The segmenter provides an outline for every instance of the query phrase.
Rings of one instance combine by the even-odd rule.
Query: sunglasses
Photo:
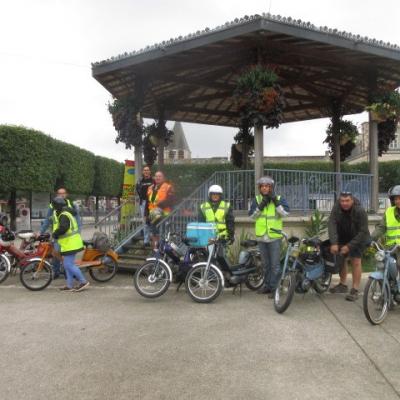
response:
[[[341,193],[340,191],[340,196],[343,197],[347,197],[351,196],[351,197],[353,196],[352,192],[348,191],[342,191]]]

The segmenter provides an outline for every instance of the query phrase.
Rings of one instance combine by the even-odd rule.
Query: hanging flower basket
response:
[[[364,109],[370,112],[372,120],[378,122],[378,151],[380,155],[388,151],[390,143],[394,141],[398,123],[400,119],[400,92],[396,91],[386,92],[376,96],[372,103]]]
[[[339,135],[340,149],[341,161],[343,161],[350,156],[352,151],[356,145],[356,140],[359,133],[356,125],[354,125],[351,121],[345,120],[339,120]],[[329,151],[331,159],[335,159],[334,135],[332,122],[328,127],[326,132],[327,136],[323,143],[328,143]]]
[[[237,86],[234,93],[241,121],[246,121],[249,126],[265,126],[268,128],[278,127],[282,121],[284,104],[283,93],[278,82],[278,76],[273,69],[267,66],[259,65],[254,65],[243,72],[239,77],[237,81]]]

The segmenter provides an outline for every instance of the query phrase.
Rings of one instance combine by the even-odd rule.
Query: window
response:
[[[185,157],[184,150],[178,150],[178,159],[184,159]]]

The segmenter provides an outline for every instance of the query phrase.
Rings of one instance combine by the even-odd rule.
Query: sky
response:
[[[275,0],[204,0],[200,1],[184,0],[0,0],[0,124],[22,125],[42,131],[56,138],[89,150],[96,154],[122,161],[133,158],[133,150],[126,150],[123,144],[115,144],[116,133],[106,106],[112,97],[91,75],[91,63],[209,27],[213,28],[235,18],[264,12],[309,21],[318,26],[327,26],[400,45],[400,0],[394,0]],[[284,124],[278,129],[266,131],[264,138],[264,153],[269,156],[292,155],[313,155],[324,154],[326,147],[323,143],[328,120],[322,119],[307,122]],[[192,124],[183,124],[192,157],[228,156],[236,129]],[[350,118],[358,124],[366,120],[368,116],[364,113]],[[303,140],[306,132],[308,141]]]

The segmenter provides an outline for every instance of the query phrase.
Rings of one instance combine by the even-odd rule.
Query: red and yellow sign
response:
[[[127,221],[129,217],[133,217],[135,209],[134,197],[135,193],[135,162],[130,160],[125,160],[125,166],[123,186],[122,195],[122,200],[125,204],[121,207],[121,218],[120,222],[124,225],[130,221]]]

